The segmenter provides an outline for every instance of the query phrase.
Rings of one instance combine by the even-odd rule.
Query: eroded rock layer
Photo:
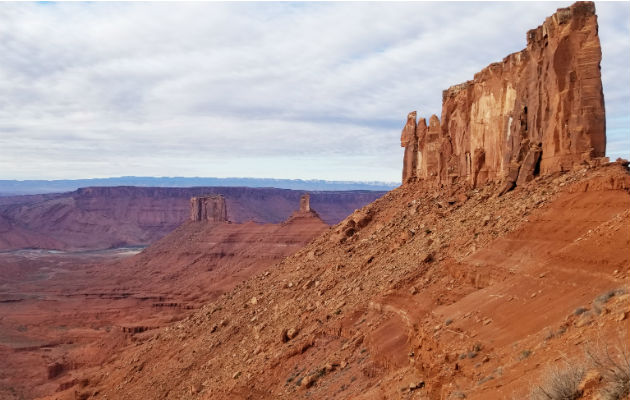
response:
[[[410,113],[401,137],[401,145],[405,147],[403,182],[420,179],[432,184],[451,184],[458,181],[475,186],[490,181],[504,180],[507,189],[530,180],[536,175],[571,169],[574,165],[604,157],[606,147],[604,102],[600,72],[601,52],[594,2],[579,2],[567,8],[559,9],[540,26],[527,32],[527,48],[504,58],[502,62],[493,63],[475,75],[473,80],[451,87],[443,92],[442,119],[431,116],[428,127],[424,119],[416,120],[416,111]]]

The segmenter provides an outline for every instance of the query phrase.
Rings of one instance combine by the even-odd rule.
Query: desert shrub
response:
[[[523,350],[519,355],[519,361],[521,361],[529,357],[532,353],[532,351],[528,349],[527,350]]]
[[[601,396],[604,400],[619,400],[625,398],[630,395],[630,359],[628,349],[625,344],[617,346],[611,351],[607,345],[597,350],[587,349],[587,356],[592,366],[598,370],[603,379],[604,385],[600,392]]]
[[[581,365],[567,363],[563,368],[554,367],[549,369],[544,375],[546,378],[542,383],[533,387],[529,396],[530,400],[574,400],[580,398],[582,393],[579,389],[579,386],[585,371]]]
[[[607,292],[603,293],[595,298],[594,301],[596,303],[604,304],[608,302],[608,300],[609,300],[616,295],[621,295],[626,293],[626,289],[624,288],[620,288],[612,290],[611,290]]]
[[[544,340],[546,341],[551,339],[555,337],[556,335],[552,328],[548,328],[550,327],[546,328],[544,335]]]
[[[589,310],[583,307],[579,307],[575,309],[574,314],[576,316],[578,316],[588,311]]]

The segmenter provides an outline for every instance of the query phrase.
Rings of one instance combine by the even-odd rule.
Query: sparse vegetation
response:
[[[579,389],[579,386],[585,371],[582,366],[574,363],[568,364],[562,369],[557,367],[551,368],[543,374],[546,378],[541,384],[534,387],[531,392],[529,398],[531,400],[572,400],[580,398],[582,393]]]
[[[549,340],[555,337],[555,333],[552,328],[548,328],[545,330],[544,339],[545,341]]]
[[[594,303],[598,303],[603,304],[607,303],[610,299],[616,295],[620,295],[625,293],[627,291],[623,288],[619,288],[621,289],[617,289],[611,290],[602,294],[598,296],[594,299]]]
[[[586,349],[587,361],[581,363],[569,362],[562,368],[555,367],[550,369],[542,375],[547,377],[542,383],[532,388],[530,395],[530,400],[571,400],[580,398],[584,395],[580,386],[587,370],[597,372],[601,377],[601,387],[595,390],[602,400],[617,400],[626,399],[630,394],[630,356],[626,344],[617,346],[611,350],[607,345],[596,350]]]
[[[583,314],[588,311],[588,309],[584,307],[579,307],[575,309],[573,314],[576,316],[578,316]]]
[[[592,303],[592,311],[598,315],[601,315],[602,311],[604,311],[604,305],[612,298],[619,295],[624,294],[627,292],[625,288],[620,288],[618,289],[614,289],[601,294],[594,299]]]
[[[604,400],[619,400],[627,397],[630,393],[630,359],[628,349],[625,344],[618,346],[611,352],[608,346],[596,351],[591,350],[587,350],[587,357],[592,367],[597,369],[602,376],[604,384],[600,394]]]
[[[529,357],[532,353],[532,351],[528,349],[524,350],[519,354],[519,361],[521,361]]]

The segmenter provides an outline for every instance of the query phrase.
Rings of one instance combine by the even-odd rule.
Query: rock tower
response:
[[[227,222],[227,211],[225,199],[222,195],[214,195],[212,196],[207,196],[191,197],[191,221]]]
[[[310,195],[308,194],[303,194],[300,199],[300,207],[299,211],[302,212],[309,212],[311,211],[310,204]]]
[[[451,87],[443,92],[441,122],[435,114],[427,121],[423,118],[416,122],[416,111],[409,114],[401,136],[401,144],[405,149],[403,167],[403,183],[421,179],[429,185],[447,185],[463,181],[474,187],[492,180],[503,180],[505,190],[533,179],[536,175],[571,169],[576,164],[592,161],[605,155],[606,146],[604,101],[600,71],[601,51],[594,2],[578,2],[567,8],[559,9],[540,26],[527,32],[527,47],[522,51],[508,55],[501,62],[493,63],[475,75],[473,80]]]

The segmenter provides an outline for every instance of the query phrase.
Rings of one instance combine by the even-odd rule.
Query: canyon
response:
[[[280,223],[290,216],[304,191],[268,188],[220,187],[174,188],[120,187],[89,187],[66,193],[0,197],[0,251],[30,248],[65,250],[92,250],[131,246],[145,246],[165,236],[186,220],[190,214],[190,199],[197,196],[220,195],[225,197],[228,212],[226,218],[237,223],[252,221],[262,223]],[[320,210],[321,218],[328,224],[335,224],[355,210],[382,196],[385,192],[367,191],[317,191],[311,192],[311,200],[314,208]]]
[[[530,390],[567,364],[588,366],[585,351],[608,351],[616,361],[629,337],[630,295],[626,292],[630,279],[630,174],[625,161],[596,167],[584,166],[568,172],[543,175],[499,197],[500,183],[490,182],[470,190],[459,186],[428,192],[421,182],[408,183],[358,211],[291,256],[247,279],[179,322],[147,334],[135,334],[136,342],[99,366],[83,370],[72,379],[85,383],[46,398],[51,399],[93,398],[288,399],[300,398],[337,399],[429,399],[452,398],[485,399],[530,398]],[[609,384],[602,379],[590,384],[591,393]]]
[[[597,19],[593,2],[580,2],[559,10],[527,34],[527,48],[483,69],[473,80],[444,90],[442,116],[417,120],[417,112],[410,113],[401,135],[403,151],[403,185],[344,214],[335,194],[318,204],[318,193],[292,192],[289,212],[282,192],[249,191],[237,200],[227,191],[188,192],[184,204],[174,200],[181,225],[134,256],[103,262],[91,255],[92,268],[77,267],[74,261],[46,253],[0,254],[9,272],[0,275],[0,355],[7,365],[0,375],[0,395],[12,400],[23,396],[52,400],[97,399],[459,399],[554,398],[554,377],[561,377],[572,398],[630,398],[630,356],[624,346],[630,338],[630,163],[622,158],[611,163],[605,156],[606,139]],[[32,203],[58,204],[60,198],[41,196]],[[24,257],[40,257],[36,268],[24,268]],[[609,373],[611,365],[621,368],[621,378]],[[349,197],[345,207],[366,198]]]
[[[442,121],[433,115],[428,124],[411,113],[400,140],[404,146],[403,185],[355,212],[297,252],[239,284],[182,321],[145,337],[104,364],[82,372],[86,385],[48,397],[52,399],[91,398],[292,399],[296,398],[343,399],[469,399],[542,398],[551,390],[547,380],[572,366],[585,372],[574,373],[572,398],[593,398],[617,383],[584,354],[608,354],[611,361],[625,367],[622,343],[629,341],[630,295],[627,291],[630,260],[630,175],[626,159],[611,163],[604,157],[605,141],[596,18],[593,3],[581,3],[559,10],[540,27],[528,33],[528,48],[480,72],[473,81],[445,91]],[[622,389],[619,399],[629,397]]]
[[[201,196],[204,204],[214,210],[222,210],[215,217],[186,221],[166,236],[142,251],[136,248],[77,252],[34,250],[0,253],[0,357],[4,361],[0,370],[0,398],[34,398],[83,384],[83,379],[74,377],[86,368],[101,364],[123,347],[134,344],[142,335],[150,335],[152,331],[180,320],[249,277],[296,251],[329,227],[310,206],[310,195],[302,195],[294,205],[295,211],[284,221],[277,224],[252,222],[235,223],[225,218],[231,214],[225,196]],[[197,197],[192,199],[189,214],[196,210]]]

